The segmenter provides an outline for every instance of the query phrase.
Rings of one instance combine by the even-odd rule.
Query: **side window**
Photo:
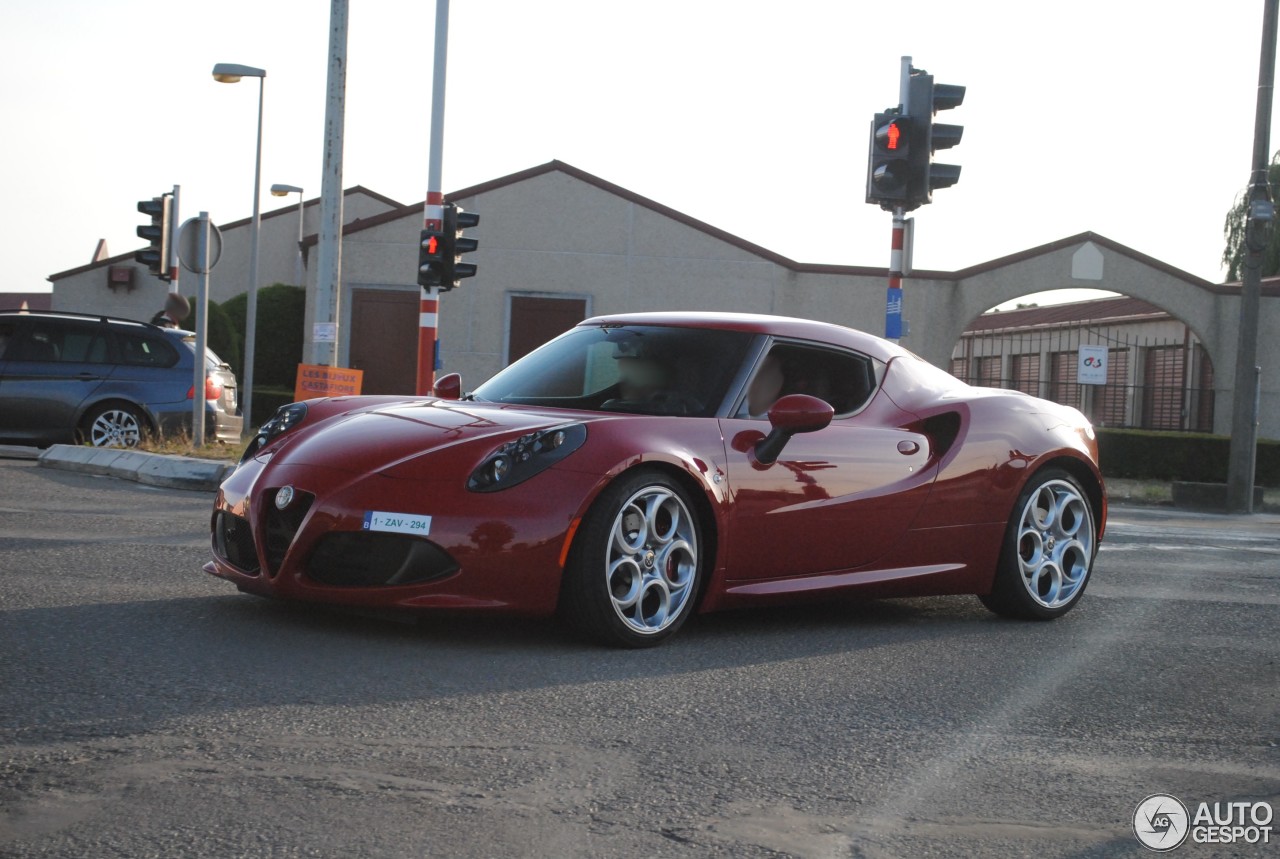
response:
[[[0,361],[4,360],[11,345],[15,342],[17,331],[17,322],[4,320],[0,322]]]
[[[129,365],[167,368],[177,363],[177,355],[172,346],[160,339],[131,333],[118,332],[117,337],[121,352],[121,363]]]
[[[107,363],[109,359],[107,340],[104,329],[99,326],[42,322],[33,323],[22,356],[25,360],[43,362],[86,363]]]
[[[776,400],[790,394],[806,394],[830,403],[838,416],[855,412],[869,401],[876,385],[874,362],[871,358],[859,354],[826,348],[777,342],[757,367],[738,416],[763,418]]]

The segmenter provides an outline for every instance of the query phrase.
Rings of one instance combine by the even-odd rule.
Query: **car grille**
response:
[[[451,575],[459,569],[457,561],[441,547],[422,538],[388,533],[348,532],[331,532],[323,537],[312,552],[306,567],[306,575],[314,581],[339,587],[363,587],[419,584]]]
[[[278,509],[274,503],[278,490],[268,490],[263,496],[264,518],[264,548],[268,574],[273,576],[278,572],[283,560],[315,498],[314,494],[298,491],[284,510]]]
[[[261,571],[250,526],[247,520],[222,510],[215,513],[213,531],[214,551],[222,558],[237,568],[247,573],[256,574]]]

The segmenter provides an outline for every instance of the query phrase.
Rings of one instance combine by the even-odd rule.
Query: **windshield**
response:
[[[660,326],[578,327],[532,352],[493,377],[474,392],[476,398],[490,401],[582,409],[664,415],[714,416],[724,400],[754,336],[743,332]]]

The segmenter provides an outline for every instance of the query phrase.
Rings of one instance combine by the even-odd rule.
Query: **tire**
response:
[[[693,611],[702,580],[701,526],[686,492],[671,478],[649,470],[623,476],[605,489],[584,518],[573,545],[565,571],[561,607],[570,623],[595,641],[614,646],[637,648],[655,646],[676,632]]]
[[[1079,481],[1064,470],[1051,468],[1036,475],[1019,496],[1009,521],[991,594],[979,597],[988,609],[1003,617],[1046,620],[1062,616],[1077,603],[1085,591],[1097,552],[1097,531],[1094,512]]]
[[[121,403],[110,403],[95,407],[88,412],[82,421],[78,432],[79,440],[95,447],[130,448],[136,447],[147,432],[147,423],[135,407]]]

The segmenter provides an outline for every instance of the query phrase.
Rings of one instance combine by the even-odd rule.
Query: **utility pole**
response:
[[[1258,322],[1260,310],[1261,266],[1275,209],[1268,185],[1269,143],[1276,50],[1278,0],[1264,0],[1263,29],[1255,119],[1254,141],[1245,236],[1245,256],[1242,276],[1240,310],[1228,470],[1227,501],[1229,511],[1251,513],[1253,509],[1261,370],[1257,363]]]
[[[347,58],[348,0],[331,0],[330,35],[320,217],[318,236],[317,286],[313,319],[311,364],[337,366],[339,338],[341,279],[341,251],[343,215],[343,191],[342,186],[345,96],[345,77]]]

